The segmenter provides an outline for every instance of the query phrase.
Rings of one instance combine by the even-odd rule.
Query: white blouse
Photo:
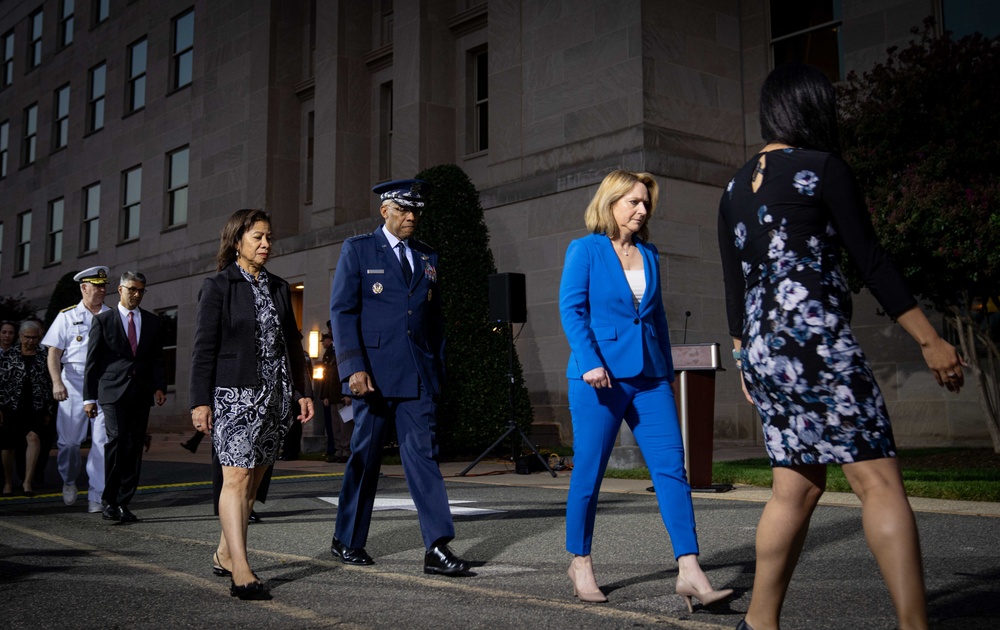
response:
[[[633,305],[637,308],[640,303],[646,288],[646,282],[644,269],[636,270],[625,270],[625,274],[633,296]]]

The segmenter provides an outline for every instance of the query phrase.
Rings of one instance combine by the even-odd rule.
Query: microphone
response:
[[[682,343],[686,343],[686,337],[687,333],[688,321],[691,315],[691,311],[685,311],[685,317],[683,337]]]

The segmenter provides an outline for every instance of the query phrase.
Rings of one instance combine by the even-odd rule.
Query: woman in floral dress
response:
[[[885,403],[870,366],[850,329],[851,295],[838,263],[845,248],[880,304],[917,342],[936,381],[955,393],[963,386],[962,361],[953,347],[940,338],[906,287],[902,276],[877,241],[862,193],[850,168],[840,159],[834,88],[820,71],[810,66],[790,64],[777,67],[763,84],[760,111],[762,135],[768,144],[735,175],[721,198],[719,217],[719,239],[725,281],[729,327],[746,397],[759,410],[773,472],[773,492],[757,528],[755,581],[749,611],[739,627],[760,630],[778,629],[781,606],[807,532],[810,517],[826,484],[826,464],[839,464],[863,506],[863,527],[890,593],[901,628],[927,628],[920,549],[915,522],[904,491]]]
[[[211,435],[223,472],[223,484],[218,505],[222,533],[212,569],[217,576],[231,576],[231,595],[247,600],[267,595],[262,583],[249,567],[246,548],[247,525],[259,484],[269,466],[275,461],[282,439],[289,427],[292,399],[298,399],[301,422],[308,422],[314,413],[311,399],[305,395],[305,367],[299,330],[293,313],[288,283],[265,270],[272,242],[270,216],[262,210],[245,209],[234,212],[223,229],[217,262],[219,273],[206,279],[199,294],[191,372],[191,417],[195,429]]]

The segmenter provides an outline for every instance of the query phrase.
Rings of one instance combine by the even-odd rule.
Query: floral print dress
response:
[[[767,153],[762,183],[755,193],[750,182],[760,156],[756,156],[736,174],[721,198],[719,216],[719,243],[723,264],[730,335],[742,340],[743,377],[762,420],[767,450],[773,466],[844,463],[895,456],[895,447],[885,403],[872,371],[850,328],[851,294],[839,265],[843,248],[847,250],[874,295],[890,316],[897,317],[916,304],[901,275],[877,241],[862,194],[849,167],[836,156],[818,151],[787,149]]]
[[[273,464],[290,425],[291,415],[292,382],[279,318],[268,290],[268,277],[266,271],[260,270],[257,279],[238,267],[253,289],[256,318],[255,341],[259,385],[255,387],[216,387],[214,394],[213,444],[222,466],[253,468]]]

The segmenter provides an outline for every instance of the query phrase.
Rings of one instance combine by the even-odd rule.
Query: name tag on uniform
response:
[[[366,273],[369,274],[382,274],[386,273],[384,269],[367,269]]]

